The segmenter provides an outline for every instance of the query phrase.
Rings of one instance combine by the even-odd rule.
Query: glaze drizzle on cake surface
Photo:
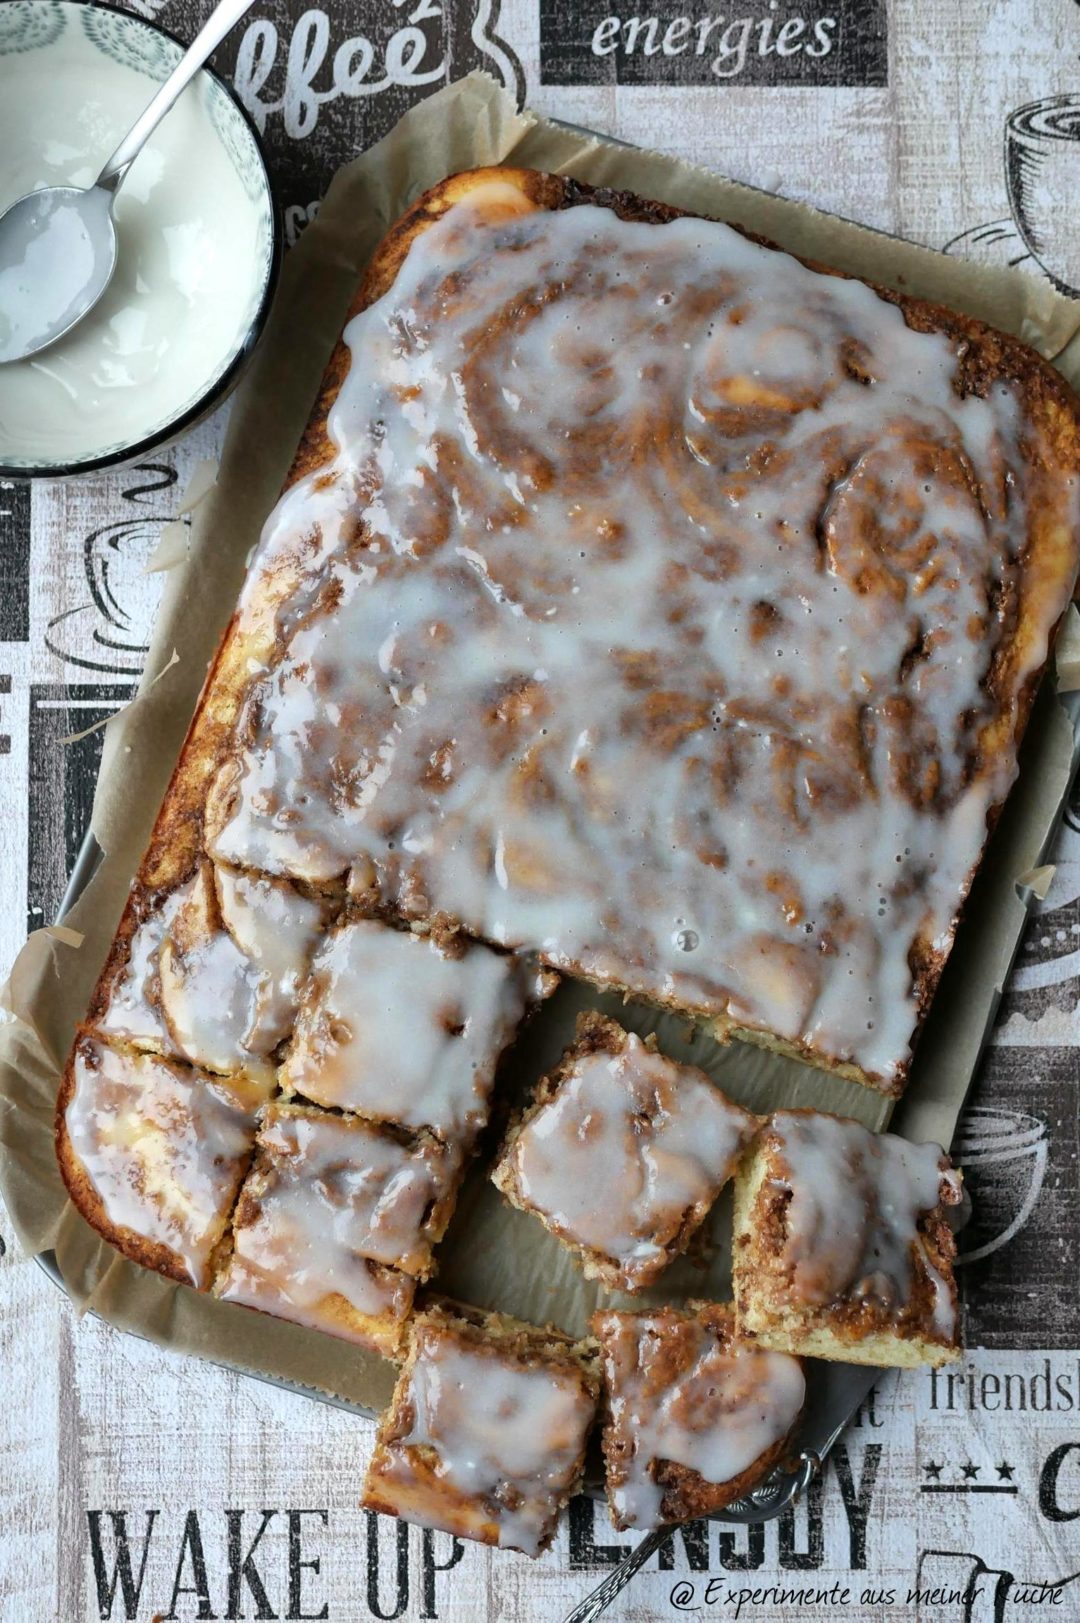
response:
[[[807,1387],[799,1358],[763,1350],[739,1338],[730,1306],[699,1302],[690,1313],[668,1308],[642,1313],[599,1311],[591,1323],[601,1342],[607,1401],[604,1435],[609,1505],[616,1528],[649,1528],[721,1509],[755,1485],[782,1451],[802,1411]]]
[[[1021,396],[1005,377],[960,394],[964,346],[942,331],[912,331],[898,307],[858,282],[816,273],[720,224],[689,218],[644,224],[587,204],[549,212],[504,178],[473,188],[416,236],[388,291],[346,329],[353,362],[328,415],[333,459],[289,490],[267,528],[239,622],[272,630],[273,656],[250,682],[236,737],[211,794],[208,843],[214,857],[317,883],[359,866],[381,903],[412,919],[446,914],[488,941],[539,950],[551,964],[695,1010],[895,1091],[996,805],[1013,781],[1018,707],[1068,595],[1077,485],[1031,452]],[[1042,584],[1029,580],[1027,536],[1038,513],[1053,567]]]
[[[331,933],[312,962],[311,976],[290,1049],[280,1073],[282,1086],[316,1102],[408,1128],[426,1128],[448,1140],[469,1144],[486,1120],[497,1059],[526,1012],[530,991],[544,992],[543,983],[518,960],[459,940],[445,949],[432,940],[364,919],[344,924]]]
[[[592,1349],[549,1327],[545,1329],[455,1303],[438,1302],[415,1316],[411,1328],[408,1354],[390,1406],[381,1423],[361,1502],[368,1508],[536,1557],[551,1542],[560,1508],[579,1485],[588,1433],[595,1414],[599,1383]]]
[[[758,1118],[727,1098],[704,1072],[678,1063],[612,1020],[593,1012],[579,1017],[577,1039],[553,1075],[542,1080],[532,1105],[509,1131],[492,1179],[516,1207],[537,1214],[553,1233],[581,1254],[586,1277],[600,1278],[609,1289],[637,1291],[652,1283],[686,1246],[738,1164],[740,1154],[756,1128]]]
[[[940,1206],[943,1184],[951,1203],[961,1199],[960,1182],[953,1170],[944,1166],[939,1145],[915,1144],[892,1134],[871,1135],[859,1124],[824,1115],[778,1113],[768,1126],[776,1141],[779,1164],[771,1172],[771,1183],[789,1194],[786,1210],[787,1259],[791,1266],[793,1294],[803,1304],[822,1307],[852,1292],[877,1298],[883,1306],[898,1312],[910,1294],[913,1268],[912,1246],[917,1242],[918,1218]],[[923,1260],[932,1289],[931,1324],[945,1338],[955,1331],[955,1308],[947,1285],[931,1264]]]
[[[65,1079],[60,1141],[65,1175],[78,1206],[111,1242],[146,1264],[183,1282],[205,1289],[212,1279],[212,1256],[224,1233],[254,1145],[256,1112],[267,1096],[264,1085],[248,1077],[223,1078],[182,1066],[154,1055],[119,1052],[87,1031],[77,1037]]]
[[[458,1160],[433,1141],[408,1144],[370,1124],[291,1105],[271,1104],[258,1134],[256,1159],[232,1216],[230,1251],[214,1285],[218,1296],[394,1354],[413,1301],[416,1274],[424,1274],[431,1257],[425,1233],[431,1208],[452,1205],[451,1185]]]
[[[938,1144],[916,1144],[893,1134],[875,1134],[857,1122],[812,1110],[775,1112],[745,1156],[737,1178],[733,1274],[740,1326],[767,1346],[845,1361],[887,1364],[941,1363],[958,1355],[958,1301],[952,1266],[956,1248],[944,1211],[962,1200],[962,1180]]]
[[[988,829],[1016,771],[1016,746],[1076,569],[1078,404],[1059,375],[1028,348],[968,318],[807,267],[730,229],[627,194],[594,191],[568,178],[506,170],[451,177],[393,226],[364,277],[289,478],[218,652],[60,1091],[56,1140],[65,1179],[83,1215],[126,1254],[188,1280],[193,1268],[158,1236],[165,1199],[132,1209],[129,1190],[170,1155],[154,1112],[242,1100],[195,1244],[204,1289],[227,1235],[258,1131],[256,1108],[275,1090],[471,1153],[487,1119],[497,1058],[536,995],[535,960],[685,1011],[895,1094],[900,1090]],[[102,1152],[85,1041],[130,1102],[127,1170]],[[398,1317],[411,1286],[391,1278]],[[265,1195],[259,1163],[246,1193]]]

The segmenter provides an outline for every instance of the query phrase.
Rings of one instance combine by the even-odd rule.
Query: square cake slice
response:
[[[437,1303],[412,1320],[409,1352],[388,1411],[382,1419],[361,1502],[367,1508],[482,1542],[537,1556],[552,1540],[560,1510],[577,1488],[600,1387],[592,1353],[558,1330],[536,1328],[504,1316],[450,1303]]]
[[[426,1277],[432,1268],[432,1249],[449,1222],[464,1164],[462,1155],[427,1134],[411,1139],[384,1127],[302,1106],[273,1103],[258,1134],[256,1161],[243,1187],[233,1219],[231,1251],[215,1286],[218,1295],[392,1354],[397,1351],[415,1290],[415,1277]]]
[[[249,873],[202,859],[190,877],[150,905],[138,898],[129,906],[91,1005],[89,1022],[109,1038],[223,1073],[270,1069],[271,1056],[290,1033],[312,955],[335,910],[334,897],[307,894],[285,880]]]
[[[398,1351],[415,1292],[416,1278],[389,1263],[407,1260],[422,1268],[429,1264],[432,1238],[428,1222],[439,1232],[448,1220],[455,1192],[446,1150],[435,1142],[411,1148],[380,1128],[310,1109],[273,1103],[258,1134],[256,1159],[242,1189],[232,1220],[231,1245],[214,1287],[219,1297],[329,1333],[392,1357]]]
[[[826,1359],[883,1366],[939,1365],[958,1356],[957,1292],[953,1272],[955,1242],[943,1209],[962,1200],[960,1177],[937,1144],[917,1145],[895,1135],[875,1133],[853,1121],[807,1109],[773,1114],[745,1157],[736,1179],[733,1278],[740,1330],[755,1337],[761,1345]]]
[[[603,1441],[610,1512],[616,1529],[645,1529],[714,1513],[749,1493],[785,1455],[804,1406],[805,1379],[799,1358],[767,1351],[738,1337],[733,1308],[715,1303],[691,1303],[687,1312],[670,1307],[648,1312],[599,1311],[591,1324],[601,1343],[605,1398]]]
[[[254,1146],[257,1110],[265,1098],[265,1086],[244,1076],[221,1078],[159,1057],[109,1045],[90,1032],[82,1032],[73,1046],[58,1104],[57,1141],[60,1164],[71,1199],[85,1218],[126,1256],[182,1282],[204,1289],[212,1277],[213,1259]]]
[[[728,1099],[702,1071],[664,1057],[651,1039],[643,1040],[597,1012],[580,1015],[575,1041],[559,1067],[539,1083],[532,1104],[510,1127],[492,1179],[515,1207],[536,1214],[547,1228],[580,1256],[586,1276],[600,1279],[609,1288],[635,1292],[651,1284],[686,1246],[736,1167],[759,1119]]]
[[[281,1078],[283,1089],[315,1102],[414,1130],[425,1128],[447,1141],[469,1145],[486,1122],[496,1063],[526,1012],[531,987],[522,962],[457,938],[447,945],[367,919],[345,924],[330,935],[316,956]]]

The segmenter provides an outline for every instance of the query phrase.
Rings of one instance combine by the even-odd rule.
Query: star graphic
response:
[[[929,1460],[925,1466],[925,1475],[930,1478],[936,1480],[940,1479],[944,1465]]]
[[[979,1467],[968,1461],[962,1468],[962,1474],[965,1480],[971,1480],[977,1477],[979,1473]]]
[[[1003,1461],[996,1469],[999,1480],[1006,1481],[1004,1480],[1012,1481],[1014,1474],[1014,1467]]]

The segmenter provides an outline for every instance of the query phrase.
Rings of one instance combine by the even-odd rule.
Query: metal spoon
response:
[[[252,5],[252,0],[220,0],[205,25],[114,152],[91,188],[56,186],[29,192],[0,215],[0,365],[35,354],[64,335],[97,304],[112,279],[117,257],[117,238],[112,211],[116,194],[141,148],[206,60]]]
[[[723,1522],[745,1525],[773,1519],[802,1496],[821,1467],[822,1457],[812,1449],[804,1449],[790,1465],[780,1467],[744,1499],[728,1506],[713,1518]],[[595,1623],[627,1586],[638,1571],[674,1530],[672,1526],[662,1526],[648,1532],[637,1546],[626,1554],[605,1578],[564,1618],[563,1623]],[[880,1374],[880,1370],[854,1370],[861,1383],[863,1396]],[[846,1424],[846,1417],[835,1429],[833,1441]]]

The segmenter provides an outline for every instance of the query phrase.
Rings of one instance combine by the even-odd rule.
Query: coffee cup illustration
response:
[[[1077,297],[1080,290],[1080,232],[1077,228],[1076,196],[1080,187],[1080,93],[1069,92],[1030,102],[1010,113],[1005,125],[1005,170],[1009,198],[1016,227],[1026,247],[1061,291]]]
[[[978,1220],[960,1257],[960,1264],[969,1264],[1002,1249],[1026,1225],[1041,1194],[1050,1154],[1046,1123],[1025,1111],[972,1105],[963,1114],[952,1148],[953,1158],[969,1179]]]
[[[44,638],[47,649],[62,661],[79,669],[134,679],[140,675],[149,649],[145,629],[160,586],[148,578],[146,566],[169,519],[148,514],[107,524],[86,537],[83,544],[83,565],[88,598],[61,612],[48,623]]]

